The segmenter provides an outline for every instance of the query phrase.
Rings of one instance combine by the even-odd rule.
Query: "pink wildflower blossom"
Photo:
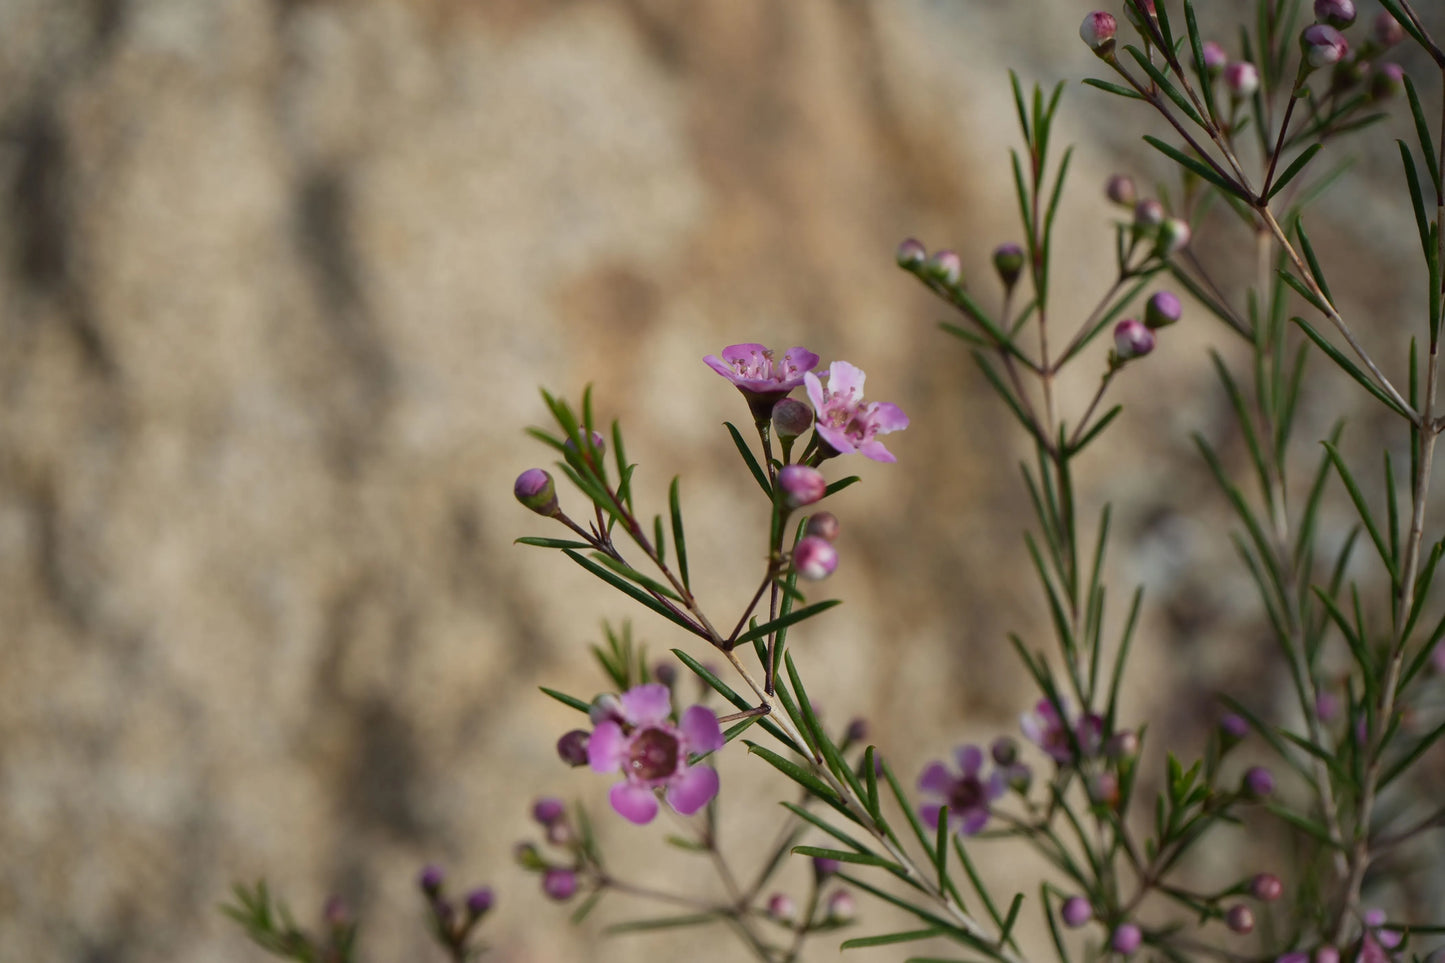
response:
[[[816,432],[838,453],[860,453],[875,461],[895,462],[896,458],[875,436],[907,428],[909,418],[898,406],[888,403],[863,401],[864,371],[849,363],[835,360],[830,366],[826,388],[817,376],[810,372],[803,375],[807,391],[817,413]]]
[[[613,787],[608,797],[612,806],[623,817],[639,825],[652,821],[658,809],[656,789],[665,789],[666,801],[679,813],[690,816],[716,795],[720,784],[714,768],[688,765],[688,754],[712,752],[723,747],[724,739],[714,712],[698,704],[686,710],[677,724],[671,723],[671,694],[666,686],[654,683],[635,687],[620,695],[621,721],[610,717],[598,723],[588,743],[589,764],[594,771],[606,773],[621,771],[625,779]]]
[[[989,818],[991,802],[1005,793],[1005,784],[997,771],[987,781],[982,778],[983,751],[976,746],[966,745],[955,750],[955,757],[961,772],[955,776],[942,762],[933,762],[926,767],[918,782],[920,790],[942,797],[943,803],[929,803],[920,807],[920,815],[925,824],[937,829],[943,805],[948,807],[948,822],[951,829],[964,835],[972,835],[981,830]]]
[[[743,343],[724,347],[721,358],[710,354],[703,359],[710,367],[733,383],[746,398],[755,417],[760,419],[770,416],[773,406],[795,388],[802,384],[804,375],[818,365],[819,357],[801,346],[788,349],[780,360],[776,359],[773,351],[758,343]]]
[[[1103,745],[1103,719],[1095,713],[1086,714],[1075,726],[1074,739],[1070,738],[1068,721],[1052,703],[1046,699],[1038,702],[1034,709],[1021,715],[1020,726],[1025,736],[1058,763],[1067,764],[1073,760],[1075,740],[1086,756],[1096,755]],[[1067,714],[1069,708],[1065,704],[1062,711]]]

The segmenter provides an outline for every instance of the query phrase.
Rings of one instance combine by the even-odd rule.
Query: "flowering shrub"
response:
[[[1149,952],[1158,958],[1382,963],[1431,950],[1445,914],[1398,899],[1408,875],[1390,855],[1445,824],[1445,808],[1419,791],[1418,767],[1437,764],[1441,725],[1428,669],[1441,667],[1445,621],[1424,620],[1444,546],[1427,519],[1435,441],[1445,424],[1436,402],[1445,230],[1440,137],[1411,78],[1381,57],[1408,39],[1445,73],[1445,56],[1408,0],[1388,0],[1366,31],[1351,0],[1316,0],[1308,24],[1297,0],[1262,0],[1234,46],[1203,37],[1193,4],[1127,0],[1120,18],[1105,10],[1086,16],[1079,33],[1111,77],[1085,83],[1169,124],[1172,138],[1145,137],[1179,181],[1147,197],[1126,174],[1109,178],[1115,270],[1093,308],[1065,329],[1049,284],[1056,216],[1069,162],[1049,152],[1060,93],[1014,87],[1025,147],[1013,157],[1023,239],[994,249],[999,295],[964,279],[960,256],[910,239],[897,246],[896,262],[959,315],[943,328],[960,341],[1034,449],[1023,474],[1036,519],[1024,546],[1043,590],[1053,636],[1048,646],[1010,639],[1039,697],[1019,718],[1027,760],[1010,734],[898,775],[858,721],[839,729],[823,723],[788,638],[838,601],[815,597],[849,549],[839,516],[820,507],[858,479],[826,477],[848,454],[894,463],[880,437],[910,426],[898,405],[864,400],[864,371],[797,346],[779,354],[757,343],[734,344],[702,360],[741,391],[752,429],[726,428],[768,520],[744,551],[762,559],[756,590],[741,611],[722,614],[694,592],[679,480],[662,512],[638,507],[620,425],[603,434],[588,391],[577,406],[543,392],[552,425],[531,433],[555,454],[566,497],[550,471],[529,467],[514,484],[519,503],[563,529],[520,541],[561,555],[626,596],[677,644],[673,662],[649,666],[626,626],[593,649],[610,691],[590,701],[548,688],[543,692],[589,718],[557,741],[561,762],[618,777],[608,796],[616,816],[643,825],[670,808],[692,834],[665,840],[709,856],[728,898],[641,887],[612,873],[585,810],[548,797],[532,807],[545,842],[520,844],[516,857],[553,901],[579,901],[577,920],[611,892],[670,906],[668,915],[614,925],[616,931],[728,923],[742,953],[767,962],[797,960],[809,939],[857,923],[859,895],[893,905],[917,919],[916,929],[852,936],[843,948],[944,940],[959,954],[1015,963],[1038,950],[1019,933],[1046,929],[1059,960]],[[1213,360],[1249,461],[1243,480],[1199,437],[1200,459],[1239,519],[1234,542],[1291,680],[1296,711],[1282,718],[1228,696],[1202,758],[1168,757],[1151,799],[1141,775],[1145,720],[1122,719],[1119,698],[1143,603],[1136,589],[1119,626],[1105,616],[1104,564],[1111,515],[1081,518],[1074,465],[1098,446],[1121,409],[1103,404],[1115,380],[1162,349],[1186,315],[1190,324],[1216,318],[1250,353],[1243,368]],[[1417,135],[1399,151],[1428,281],[1402,390],[1363,346],[1335,297],[1304,225],[1306,207],[1339,172],[1321,169],[1320,150],[1370,127],[1394,108],[1406,113]],[[1397,420],[1410,460],[1403,487],[1386,441],[1383,514],[1338,449],[1338,428],[1299,484],[1314,442],[1292,432],[1310,358],[1341,371]],[[730,796],[710,757],[748,753],[783,776],[781,840],[756,879],[740,880],[715,834],[716,807]],[[320,937],[300,931],[261,888],[240,890],[230,911],[267,950],[302,959],[350,959],[356,927],[337,910]],[[1222,877],[1186,871],[1188,855],[1245,818],[1290,837],[1291,866],[1239,867]],[[490,889],[448,903],[439,872],[426,871],[420,882],[438,942],[458,960],[478,953],[473,930],[493,903]],[[993,894],[977,870],[1000,836],[1031,846],[1051,867],[1036,893]],[[1252,285],[1233,291],[1212,272],[1215,251],[1251,242],[1262,270]],[[1079,411],[1067,411],[1055,386],[1062,372],[1094,369],[1099,387]],[[723,716],[701,703],[677,713],[679,665],[733,708]],[[1320,505],[1338,491],[1359,519],[1353,531],[1325,539]],[[775,872],[793,855],[812,860],[804,893],[779,891]],[[1370,547],[1387,588],[1377,601],[1354,553]],[[1247,739],[1275,756],[1271,765],[1236,763],[1230,752]]]

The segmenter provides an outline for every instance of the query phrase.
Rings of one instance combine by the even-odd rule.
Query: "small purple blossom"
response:
[[[473,890],[466,895],[465,904],[468,913],[473,917],[478,917],[490,910],[494,903],[494,894],[492,888],[483,886]]]
[[[805,579],[816,581],[826,578],[836,570],[838,563],[838,552],[833,544],[820,536],[809,535],[799,540],[793,551],[793,565],[799,576]]]
[[[575,894],[578,884],[576,873],[572,870],[559,867],[554,867],[546,870],[543,875],[542,886],[544,893],[550,898],[559,902],[568,900]]]
[[[1249,723],[1242,717],[1233,713],[1225,714],[1220,720],[1219,727],[1227,738],[1237,741],[1246,737],[1249,732]]]
[[[778,476],[778,484],[784,493],[787,506],[794,509],[813,504],[821,500],[826,494],[827,483],[823,474],[814,468],[802,465],[790,465],[781,469]]]
[[[975,835],[986,824],[990,815],[990,804],[1004,793],[1005,786],[997,771],[987,780],[982,778],[983,751],[976,746],[966,745],[955,750],[955,758],[960,771],[956,776],[941,762],[933,762],[926,767],[919,780],[919,790],[942,797],[943,803],[928,803],[920,806],[920,815],[925,824],[936,830],[943,806],[947,806],[949,828],[964,835]]]
[[[1161,202],[1156,199],[1148,198],[1137,202],[1134,209],[1134,219],[1136,224],[1142,226],[1156,226],[1164,221],[1165,211]]]
[[[420,873],[418,879],[418,886],[429,896],[434,896],[439,892],[444,880],[444,873],[442,869],[434,864],[427,864]]]
[[[1160,226],[1155,252],[1162,257],[1167,257],[1179,252],[1189,245],[1192,235],[1192,231],[1187,221],[1180,218],[1171,218],[1166,219]]]
[[[1117,927],[1111,936],[1110,945],[1113,950],[1124,956],[1130,956],[1138,949],[1142,942],[1142,932],[1137,925],[1130,923],[1124,923]]]
[[[658,809],[656,789],[665,789],[667,802],[679,813],[690,816],[716,795],[720,784],[714,768],[688,765],[688,755],[719,750],[725,742],[715,714],[705,706],[695,705],[686,710],[677,724],[671,723],[671,694],[666,686],[654,683],[635,687],[620,695],[622,720],[606,719],[595,727],[588,744],[589,763],[594,772],[622,772],[624,779],[613,787],[608,798],[615,811],[630,821],[641,825],[652,821]]]
[[[1271,795],[1274,789],[1274,780],[1271,772],[1263,766],[1255,766],[1247,770],[1242,781],[1242,788],[1246,795],[1256,799],[1262,799]]]
[[[1313,956],[1313,963],[1340,963],[1340,954],[1337,948],[1329,944],[1325,944],[1317,948]]]
[[[1155,293],[1147,302],[1144,322],[1147,327],[1154,330],[1176,323],[1182,315],[1182,303],[1176,294],[1166,290],[1162,290]]]
[[[533,805],[532,814],[534,820],[542,826],[548,826],[565,818],[566,810],[563,801],[554,797],[544,797],[536,800]]]
[[[1093,917],[1093,910],[1088,900],[1078,895],[1067,898],[1061,908],[1060,915],[1065,925],[1071,928],[1077,928],[1086,924]]]
[[[1363,915],[1365,931],[1360,940],[1356,963],[1391,963],[1397,956],[1389,951],[1398,948],[1403,938],[1399,932],[1382,928],[1386,920],[1384,911],[1376,908],[1366,911]]]
[[[539,468],[533,468],[520,473],[514,484],[514,495],[522,505],[539,514],[550,517],[558,514],[559,508],[553,479],[549,473]]]
[[[734,384],[747,400],[755,418],[761,419],[769,416],[774,405],[792,390],[802,384],[804,375],[815,367],[819,360],[817,355],[801,347],[794,347],[787,350],[779,361],[773,351],[758,343],[743,343],[728,346],[721,351],[721,358],[710,354],[703,359],[707,365]]]
[[[815,879],[821,881],[830,877],[838,871],[840,864],[837,860],[824,857],[813,857],[812,863]]]
[[[803,375],[807,392],[816,412],[816,433],[839,454],[858,452],[875,461],[895,462],[896,458],[875,436],[907,428],[909,421],[907,415],[897,406],[889,402],[863,402],[864,372],[848,362],[836,361],[830,365],[826,387],[812,371]]]

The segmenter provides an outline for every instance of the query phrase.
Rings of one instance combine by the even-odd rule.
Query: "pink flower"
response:
[[[608,797],[612,806],[621,816],[639,825],[652,821],[658,809],[656,789],[665,789],[666,800],[679,814],[690,815],[708,803],[716,794],[720,784],[714,768],[688,765],[689,754],[711,752],[723,747],[724,739],[715,713],[699,704],[684,711],[678,724],[671,723],[671,694],[666,686],[654,683],[635,687],[620,695],[621,719],[608,718],[597,724],[588,743],[588,759],[592,770],[605,773],[621,771],[625,779],[613,787]]]
[[[919,780],[919,790],[943,797],[943,804],[928,803],[920,807],[920,815],[925,824],[934,829],[938,827],[942,807],[947,805],[949,828],[964,835],[972,835],[981,830],[989,818],[991,802],[1005,793],[1005,785],[997,771],[986,781],[980,777],[984,754],[977,746],[965,745],[954,751],[961,772],[956,776],[941,762],[933,762],[926,767]]]
[[[758,343],[742,343],[723,348],[721,360],[712,354],[704,358],[705,363],[734,384],[745,396],[756,418],[769,417],[773,406],[793,389],[802,384],[804,375],[818,365],[819,357],[802,347],[794,347],[787,350],[780,361],[775,360],[773,351]]]
[[[817,414],[816,431],[837,453],[858,452],[875,461],[895,462],[896,458],[875,436],[907,428],[910,419],[895,404],[862,401],[865,373],[848,362],[835,361],[830,366],[826,388],[817,376],[810,372],[804,375],[807,392]]]
[[[1020,726],[1026,737],[1058,763],[1067,764],[1074,759],[1073,742],[1070,738],[1068,721],[1049,700],[1039,700],[1033,711],[1025,713],[1020,717]],[[1077,724],[1074,738],[1086,756],[1097,754],[1103,743],[1103,719],[1095,713],[1088,713]],[[1062,708],[1067,715],[1067,704]]]

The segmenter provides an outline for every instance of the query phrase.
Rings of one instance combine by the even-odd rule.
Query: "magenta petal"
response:
[[[869,423],[876,426],[878,433],[886,433],[906,429],[909,424],[909,418],[896,404],[881,402],[873,405],[869,415]]]
[[[825,424],[820,419],[815,424],[815,430],[835,450],[842,454],[851,453],[857,450],[854,444],[845,431],[836,428]]]
[[[723,361],[714,355],[709,355],[704,357],[704,362],[715,371],[730,380],[735,380],[736,372]]]
[[[615,811],[626,819],[638,825],[649,823],[655,816],[659,807],[655,795],[650,788],[626,782],[621,782],[613,786],[609,794],[609,800]]]
[[[741,343],[725,347],[721,352],[722,358],[729,362],[736,362],[740,361],[749,362],[755,358],[766,353],[767,349],[762,343]]]
[[[820,359],[818,355],[802,347],[792,347],[784,355],[784,360],[786,364],[794,366],[801,372],[810,372],[817,364]]]
[[[988,821],[990,815],[987,808],[977,807],[967,811],[964,815],[961,831],[965,835],[973,835],[980,831]]]
[[[923,823],[931,829],[937,829],[940,815],[942,807],[937,804],[923,804],[919,810],[919,816]]]
[[[719,778],[715,770],[706,766],[695,766],[684,771],[673,780],[666,790],[667,801],[676,811],[684,815],[690,815],[704,806],[717,794],[719,787]]]
[[[964,777],[974,776],[979,770],[982,764],[983,757],[981,749],[974,745],[965,745],[958,748],[954,754]]]
[[[822,386],[820,379],[810,371],[804,374],[804,382],[807,394],[817,413],[821,415],[824,411],[826,403]]]
[[[857,446],[857,451],[870,459],[878,462],[893,463],[897,461],[896,457],[880,442],[870,439]]]
[[[724,738],[716,716],[712,710],[700,705],[695,705],[686,710],[681,718],[680,727],[683,735],[686,751],[694,753],[706,753],[721,749],[724,744]]]
[[[592,733],[587,743],[588,763],[593,770],[599,772],[614,772],[618,770],[627,751],[628,741],[618,723],[610,719],[599,724]]]
[[[620,696],[626,720],[636,726],[654,725],[664,722],[671,713],[671,697],[669,689],[664,685],[656,683],[634,687]]]
[[[945,766],[939,762],[933,762],[927,766],[920,777],[918,785],[920,790],[947,796],[951,790],[954,780]]]

